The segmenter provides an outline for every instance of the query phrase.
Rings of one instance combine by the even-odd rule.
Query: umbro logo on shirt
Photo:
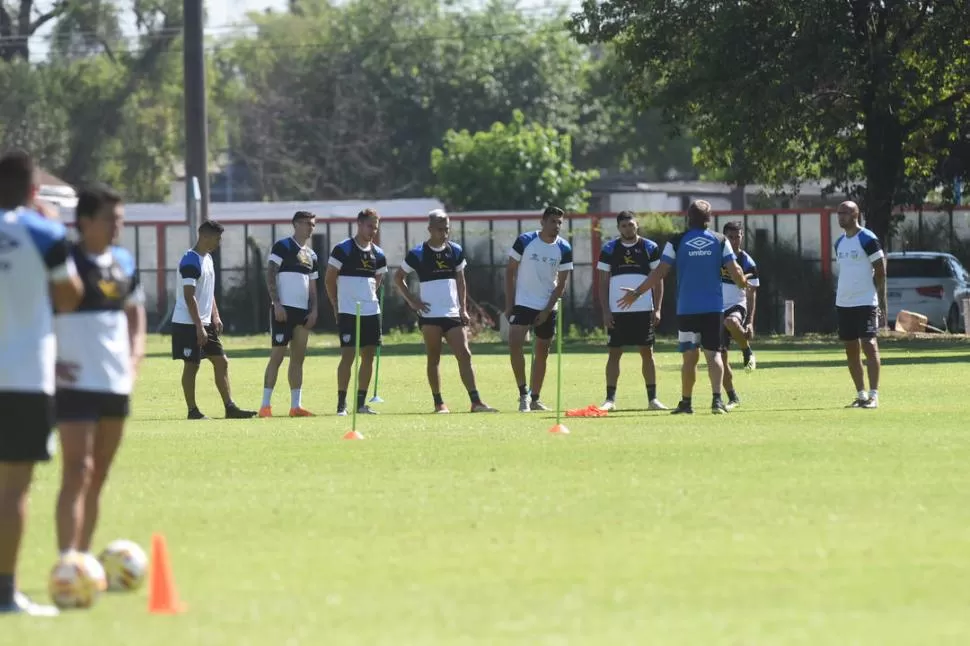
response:
[[[688,252],[688,256],[706,256],[713,255],[713,250],[707,248],[714,245],[715,241],[705,237],[696,237],[686,242],[685,244],[694,250]]]

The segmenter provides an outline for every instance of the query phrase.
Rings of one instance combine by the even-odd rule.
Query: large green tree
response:
[[[495,123],[489,130],[475,133],[448,131],[443,147],[432,152],[432,168],[438,182],[432,191],[447,203],[449,208],[459,210],[496,210],[539,209],[552,203],[572,212],[585,212],[589,193],[585,188],[587,182],[598,175],[595,171],[577,171],[571,163],[571,140],[569,136],[535,123],[528,124],[520,111],[515,111],[509,124]]]
[[[727,168],[733,182],[760,181],[780,187],[807,178],[831,178],[835,186],[859,197],[867,211],[869,224],[883,240],[890,231],[892,206],[909,199],[937,155],[925,145],[931,139],[950,141],[970,116],[970,23],[965,0],[902,0],[879,2],[868,0],[787,0],[722,2],[718,0],[586,0],[569,25],[583,43],[612,43],[632,74],[629,86],[642,105],[662,109],[668,122],[690,128],[701,142],[704,165]]]

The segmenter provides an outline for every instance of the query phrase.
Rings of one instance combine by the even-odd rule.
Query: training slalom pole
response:
[[[562,305],[562,300],[560,297],[557,303],[556,335],[557,383],[556,414],[556,424],[548,432],[555,434],[569,434],[569,430],[561,423],[562,411],[562,346],[563,342],[562,323],[563,316]]]
[[[373,396],[369,401],[372,403],[382,403],[385,401],[378,396],[379,370],[381,359],[381,350],[382,346],[378,345],[376,352],[376,362],[374,378],[374,392]],[[385,286],[382,282],[379,299],[379,325],[382,332],[382,325],[384,306],[384,300]]]
[[[352,406],[352,429],[344,435],[344,439],[364,439],[362,435],[356,430],[357,400],[357,394],[359,387],[359,369],[360,347],[361,313],[360,315],[361,305],[359,301],[356,303],[355,322],[355,351],[353,368],[354,380],[353,378],[354,388],[352,394],[354,402]]]

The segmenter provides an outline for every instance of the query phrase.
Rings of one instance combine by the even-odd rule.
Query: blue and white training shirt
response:
[[[628,244],[618,238],[610,241],[601,248],[597,269],[610,275],[609,286],[609,303],[613,313],[654,311],[654,305],[652,291],[646,293],[638,299],[626,310],[621,310],[616,303],[627,293],[626,289],[637,289],[652,271],[659,266],[661,256],[659,246],[651,240],[640,237],[633,243]]]
[[[416,273],[420,282],[420,299],[430,305],[430,310],[420,314],[424,318],[456,318],[460,316],[460,305],[458,299],[457,278],[458,272],[463,272],[467,264],[462,247],[448,240],[443,247],[436,248],[425,242],[417,246],[408,253],[400,268],[406,273]]]
[[[722,266],[721,271],[723,306],[724,311],[739,305],[747,309],[747,290],[739,287],[735,284],[728,271],[726,266]],[[759,270],[753,258],[746,251],[742,250],[737,252],[737,261],[745,275],[749,276],[748,283],[753,287],[760,286]]]
[[[61,223],[47,219],[35,211],[23,208],[10,211],[0,211],[0,391],[55,394],[56,341],[49,284],[70,281],[76,274],[74,263],[69,256],[65,228]]]
[[[677,277],[677,315],[719,313],[723,312],[723,298],[721,276],[721,268],[736,259],[730,243],[724,236],[708,229],[700,229],[692,228],[671,238],[665,246],[661,261],[675,268]]]
[[[176,290],[176,304],[172,318],[172,323],[194,325],[184,297],[184,286],[195,286],[194,296],[197,303],[200,317],[203,325],[207,326],[211,324],[214,299],[215,275],[214,264],[210,254],[200,254],[193,249],[189,249],[183,256],[179,264],[179,286]]]
[[[381,312],[376,292],[376,277],[388,271],[386,257],[382,249],[373,243],[368,244],[366,248],[360,247],[353,238],[348,238],[334,247],[328,260],[328,264],[338,270],[338,314],[356,315],[356,303],[360,302],[360,316],[376,316]]]
[[[75,366],[75,381],[58,381],[57,388],[101,393],[130,394],[133,386],[128,319],[125,309],[128,305],[140,305],[144,303],[144,295],[139,283],[134,258],[126,249],[116,246],[110,247],[98,255],[89,255],[78,245],[73,245],[70,253],[84,286],[84,295],[76,310],[69,313],[60,313],[55,316],[55,326],[57,337],[57,361]]]
[[[878,300],[873,277],[873,263],[882,259],[884,254],[877,237],[873,232],[865,228],[861,228],[856,234],[850,237],[843,234],[834,244],[838,267],[836,306],[845,307],[878,306]]]
[[[573,271],[573,252],[570,244],[558,235],[554,243],[546,243],[539,236],[539,230],[521,234],[514,243],[509,253],[510,257],[519,262],[514,305],[540,311],[546,308],[550,297],[557,286],[559,271]],[[555,304],[553,310],[559,305]]]

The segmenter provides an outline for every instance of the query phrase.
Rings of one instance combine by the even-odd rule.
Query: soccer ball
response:
[[[53,603],[61,609],[82,608],[90,608],[107,586],[104,569],[94,556],[72,551],[61,556],[52,570],[49,581],[49,590]]]
[[[112,541],[101,553],[98,558],[106,574],[108,589],[112,591],[130,591],[138,589],[144,581],[148,564],[147,556],[140,546],[129,540],[122,540]]]

